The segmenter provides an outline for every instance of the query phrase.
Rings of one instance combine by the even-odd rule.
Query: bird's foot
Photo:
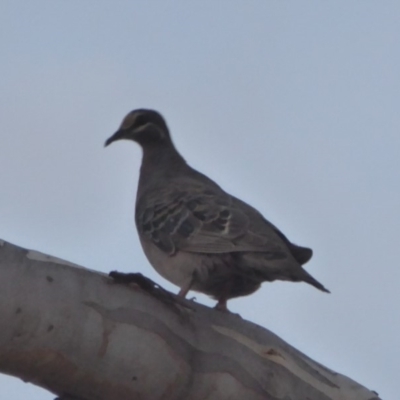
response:
[[[85,400],[85,399],[78,397],[66,394],[64,395],[62,395],[54,399],[55,400]]]
[[[229,309],[227,307],[227,301],[225,300],[219,300],[215,307],[213,308],[215,309],[222,312],[230,313]]]
[[[187,303],[180,298],[185,297],[180,294],[178,298],[177,296],[171,293],[155,282],[140,273],[122,273],[117,271],[113,271],[108,274],[117,284],[123,284],[127,285],[134,284],[140,287],[140,288],[158,298],[167,304],[172,305],[175,307],[177,304],[182,305],[186,308],[189,308]]]
[[[220,300],[214,308],[216,310],[223,313],[228,314],[232,316],[238,317],[241,319],[242,319],[241,315],[237,313],[234,313],[227,308],[227,302],[225,301],[221,302]]]
[[[190,289],[190,286],[186,286],[182,288],[181,288],[177,295],[180,297],[185,298],[186,298],[186,296]]]
[[[133,283],[139,285],[143,289],[149,292],[154,290],[156,288],[162,288],[152,280],[146,277],[140,273],[124,273],[116,271],[112,271],[108,274],[114,281],[115,283],[122,284],[129,284]]]

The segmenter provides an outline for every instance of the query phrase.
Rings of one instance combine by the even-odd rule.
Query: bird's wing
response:
[[[260,214],[249,206],[249,210],[234,202],[232,197],[223,192],[200,187],[193,190],[173,189],[169,188],[163,193],[159,191],[147,195],[145,201],[137,203],[136,222],[140,233],[153,241],[154,244],[167,253],[172,254],[179,250],[198,253],[220,253],[246,251],[263,252],[271,259],[286,258],[289,250],[273,229],[266,225],[266,231],[261,233],[251,231],[251,220],[256,212],[256,218],[263,218]],[[249,216],[246,211],[252,210]]]

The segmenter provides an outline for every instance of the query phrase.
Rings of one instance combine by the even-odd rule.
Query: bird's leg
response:
[[[232,281],[228,281],[223,285],[221,286],[217,305],[216,303],[215,309],[219,311],[230,313],[230,312],[227,307],[227,301],[230,297],[230,294],[232,290],[233,283]]]
[[[181,288],[178,294],[179,297],[181,297],[185,298],[191,287],[192,283],[192,281],[190,281],[189,284],[186,285]]]
[[[185,298],[187,294],[190,290],[192,286],[195,279],[194,273],[193,275],[189,281],[184,285],[181,287],[179,293],[178,291],[178,296],[181,297]]]
[[[223,298],[220,298],[218,301],[218,302],[215,307],[215,309],[219,311],[226,312],[230,313],[229,309],[227,307],[227,299]]]

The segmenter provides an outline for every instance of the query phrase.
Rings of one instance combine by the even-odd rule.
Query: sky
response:
[[[337,1],[333,2],[248,0],[191,1],[182,0],[146,1],[38,1],[2,0],[0,4],[0,107],[1,149],[0,238],[26,248],[38,250],[102,272],[113,270],[141,272],[176,293],[178,289],[161,278],[148,263],[140,247],[134,223],[134,203],[142,152],[136,144],[121,141],[104,150],[103,143],[118,127],[123,117],[132,109],[144,107],[159,110],[167,120],[175,144],[190,165],[211,177],[230,193],[250,203],[297,244],[311,247],[315,254],[305,268],[332,292],[329,296],[303,283],[274,282],[264,284],[256,294],[229,302],[230,310],[272,331],[308,356],[375,391],[385,400],[397,399],[400,368],[400,268],[398,259],[400,216],[400,71],[400,2],[391,1]],[[0,375],[0,398],[47,400],[55,398],[51,393],[11,377]],[[197,302],[211,306],[215,302],[200,294],[195,294]]]

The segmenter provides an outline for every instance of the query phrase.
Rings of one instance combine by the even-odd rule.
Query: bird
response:
[[[164,278],[179,287],[179,296],[185,297],[190,290],[200,292],[215,298],[217,310],[228,312],[227,300],[252,294],[259,289],[262,283],[278,280],[307,283],[324,292],[331,293],[301,266],[310,260],[313,253],[311,249],[294,244],[258,211],[250,205],[223,190],[216,182],[190,166],[180,154],[173,143],[167,123],[160,113],[151,109],[135,109],[126,115],[117,131],[105,141],[105,146],[123,139],[137,142],[142,147],[142,159],[135,206],[135,221],[142,248],[151,265]]]

